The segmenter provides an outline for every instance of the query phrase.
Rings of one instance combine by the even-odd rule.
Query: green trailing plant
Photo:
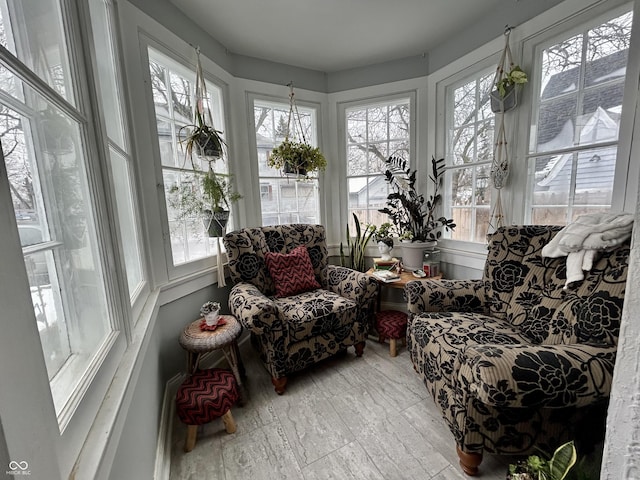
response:
[[[501,79],[496,82],[495,86],[499,93],[503,99],[507,94],[508,90],[516,85],[522,85],[528,82],[527,74],[517,65],[514,65],[509,72],[504,75]]]
[[[224,234],[229,215],[230,204],[239,200],[243,197],[233,189],[231,176],[225,177],[215,174],[211,168],[208,173],[202,176],[193,183],[184,183],[179,186],[175,185],[170,188],[169,205],[177,211],[177,220],[183,220],[200,216],[210,237],[218,237]]]
[[[536,455],[531,455],[524,461],[520,461],[513,464],[509,465],[509,469],[508,480],[563,480],[576,463],[577,459],[577,455],[574,442],[570,441],[562,445],[556,449],[552,457],[548,460]]]
[[[204,117],[204,113],[196,108],[194,123],[181,127],[179,131],[178,136],[180,143],[183,147],[187,158],[191,159],[193,165],[193,155],[208,158],[216,159],[222,157],[223,153],[223,149],[226,145],[221,135],[222,133],[206,123]]]
[[[431,163],[432,171],[429,177],[434,186],[434,193],[427,198],[417,192],[416,184],[417,180],[417,171],[410,168],[405,160],[396,156],[391,156],[386,161],[385,179],[393,191],[387,196],[387,206],[378,211],[388,215],[401,240],[410,240],[414,242],[424,242],[438,240],[442,234],[442,230],[453,231],[456,226],[453,219],[448,219],[444,216],[436,217],[436,212],[442,200],[440,192],[445,165],[444,159],[437,160],[433,156]]]
[[[268,158],[267,162],[268,166],[278,169],[282,169],[287,173],[293,173],[305,176],[314,171],[324,171],[327,165],[326,159],[318,147],[314,147],[304,141],[303,142],[293,141],[285,139],[282,143],[273,149]]]
[[[393,224],[389,222],[385,222],[379,226],[376,230],[375,236],[376,242],[386,238],[392,238],[396,234],[395,229]]]
[[[342,241],[340,244],[340,249],[341,265],[356,270],[363,272],[367,270],[366,263],[366,247],[371,239],[375,234],[377,228],[373,225],[367,225],[362,229],[361,224],[355,213],[353,213],[354,222],[356,231],[353,240],[351,237],[348,223],[346,231],[346,245],[349,252],[347,256]]]

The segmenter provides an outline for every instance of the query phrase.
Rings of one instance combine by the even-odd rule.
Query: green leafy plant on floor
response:
[[[570,441],[557,448],[550,460],[546,460],[537,455],[531,455],[525,460],[509,465],[509,473],[507,477],[508,480],[564,480],[568,473],[576,463],[577,459],[577,455],[574,442]]]
[[[346,255],[343,243],[340,243],[340,249],[341,265],[356,270],[363,272],[367,270],[366,261],[366,247],[371,239],[375,234],[377,228],[373,225],[367,225],[362,229],[361,224],[355,213],[353,215],[356,232],[352,240],[348,223],[346,234],[346,246],[349,252]]]

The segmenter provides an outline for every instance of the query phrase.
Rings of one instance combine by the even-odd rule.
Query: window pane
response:
[[[283,141],[288,133],[290,139],[302,140],[302,133],[308,143],[315,145],[315,111],[307,107],[298,106],[299,120],[292,118],[292,124],[288,126],[289,114],[289,105],[270,102],[254,101],[254,124],[255,128],[261,199],[262,225],[275,225],[295,222],[316,223],[320,222],[319,209],[319,197],[317,172],[309,172],[309,179],[301,180],[294,177],[283,178],[283,174],[280,170],[267,166],[267,160],[272,150]],[[364,166],[364,156],[361,160]]]
[[[105,119],[107,133],[110,139],[125,151],[129,151],[124,140],[124,129],[125,125],[122,118],[120,94],[117,82],[119,72],[116,66],[112,34],[109,21],[109,13],[107,1],[103,0],[89,0],[89,4],[92,28],[94,46],[96,54],[95,59],[97,66],[97,78]]]
[[[136,210],[133,196],[134,188],[131,182],[132,177],[130,173],[127,159],[111,148],[110,154],[118,213],[118,217],[124,253],[129,293],[132,299],[136,290],[143,280],[139,234],[137,227],[138,223],[135,217]]]
[[[85,371],[112,329],[103,280],[104,274],[100,260],[98,242],[92,209],[85,157],[78,123],[30,90],[24,89],[31,110],[38,113],[28,116],[2,104],[0,111],[0,134],[3,152],[30,285],[33,303],[56,410],[59,415],[78,384],[83,380]]]
[[[533,173],[531,177],[533,195],[530,201],[532,220],[562,223],[572,220],[580,212],[609,210],[611,204],[617,147],[615,143],[618,139],[622,107],[624,80],[629,46],[632,16],[630,12],[590,29],[585,27],[582,33],[555,44],[542,52],[543,70],[541,80],[542,89],[537,100],[539,113],[531,132],[536,134],[530,153],[544,152],[548,154],[530,158]],[[605,143],[610,145],[598,148],[587,148]]]
[[[75,103],[71,71],[68,55],[69,48],[66,44],[59,1],[55,0],[33,0],[11,1],[2,0],[0,4],[0,29],[2,33],[0,40],[1,44],[21,61],[66,100],[71,104]],[[10,89],[14,93],[18,92],[14,89]]]
[[[156,50],[149,48],[151,86],[155,107],[157,131],[163,169],[164,187],[173,264],[177,265],[217,254],[217,237],[208,235],[217,235],[222,232],[209,232],[207,227],[212,225],[210,218],[205,215],[210,205],[202,205],[202,178],[210,170],[215,173],[218,180],[227,184],[233,182],[229,177],[225,151],[222,159],[214,160],[199,157],[194,153],[191,158],[186,155],[183,141],[193,121],[194,114],[193,110],[195,75],[195,70],[184,66]],[[220,88],[206,81],[208,107],[211,113],[214,128],[219,131],[223,130],[222,92]],[[225,231],[233,230],[233,219],[229,213]],[[223,204],[222,209],[227,210],[227,206]],[[221,135],[224,140],[224,130]]]
[[[493,74],[487,71],[479,72],[475,76],[447,89],[447,109],[446,116],[449,120],[447,151],[450,169],[445,179],[450,183],[449,195],[445,198],[445,209],[450,208],[452,217],[457,225],[455,230],[450,237],[457,240],[485,242],[488,226],[491,197],[490,167],[493,157],[495,126],[495,116],[491,110],[489,93],[493,87]]]
[[[356,214],[362,224],[380,225],[390,221],[387,215],[379,213],[378,209],[385,207],[388,193],[388,187],[383,174],[386,168],[385,161],[391,156],[397,156],[410,161],[410,102],[408,98],[395,101],[348,108],[345,110],[346,138],[347,147],[346,156],[347,160],[348,202],[348,220],[351,229],[355,228],[352,213]]]

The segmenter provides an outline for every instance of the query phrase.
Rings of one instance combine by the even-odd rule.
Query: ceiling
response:
[[[471,26],[480,18],[497,9],[504,0],[254,0],[170,0],[172,4],[233,53],[329,73],[424,54],[451,36]]]

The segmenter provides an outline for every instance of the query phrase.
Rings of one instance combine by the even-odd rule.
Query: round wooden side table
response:
[[[213,331],[203,330],[199,327],[203,319],[201,318],[193,322],[184,328],[179,340],[180,345],[187,351],[187,373],[192,374],[197,370],[201,354],[211,352],[218,349],[222,351],[236,379],[240,392],[240,405],[244,404],[246,397],[242,379],[245,375],[245,370],[238,349],[237,340],[240,335],[242,328],[237,319],[231,315],[219,315],[227,323],[220,325]]]

